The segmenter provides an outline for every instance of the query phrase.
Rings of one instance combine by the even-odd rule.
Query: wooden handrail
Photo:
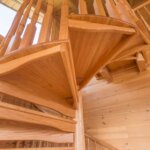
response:
[[[133,9],[135,11],[149,4],[150,4],[150,0],[147,0],[147,1]]]
[[[95,150],[99,150],[96,145],[99,145],[99,149],[100,147],[103,148],[103,147],[108,149],[109,150],[118,150],[118,149],[109,144],[104,141],[98,139],[86,133],[85,134],[85,138],[86,138],[88,143],[85,145],[89,146],[90,146],[90,145],[89,141],[93,141],[95,144]],[[94,149],[93,148],[93,150],[94,150]]]

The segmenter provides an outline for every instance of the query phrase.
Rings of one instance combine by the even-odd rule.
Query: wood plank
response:
[[[73,117],[74,119],[75,115],[75,110],[64,105],[57,103],[51,99],[45,99],[32,93],[27,92],[15,86],[5,82],[0,81],[0,91],[5,94],[9,95],[25,100],[29,102],[33,102],[32,103],[40,105],[50,109],[53,109],[67,116]]]
[[[43,141],[47,141],[55,143],[73,143],[73,133],[67,133],[62,131],[58,131],[57,129],[49,127],[36,125],[34,124],[29,124],[22,122],[10,121],[4,120],[0,120],[0,140],[3,141],[16,140],[14,141],[21,140],[32,140]]]
[[[70,132],[74,132],[75,128],[75,122],[72,120],[63,119],[59,117],[54,117],[54,116],[32,110],[31,110],[17,106],[11,105],[12,104],[8,104],[1,102],[0,103],[0,117],[1,119],[10,120],[21,122],[23,122],[27,123],[40,125],[52,127],[58,129],[62,131]]]
[[[130,34],[134,34],[136,32],[135,29],[132,28],[122,27],[110,25],[102,24],[93,23],[85,21],[81,21],[70,19],[69,20],[69,27],[72,28],[78,29],[81,30],[85,30],[93,32],[111,32],[130,35]]]

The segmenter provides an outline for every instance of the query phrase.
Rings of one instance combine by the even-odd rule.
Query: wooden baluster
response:
[[[96,16],[97,15],[101,15],[106,16],[105,10],[103,5],[102,0],[94,0],[93,4],[95,11]]]
[[[1,34],[0,37],[0,45],[3,40],[4,38]]]
[[[55,18],[57,17],[53,18],[52,28],[51,37],[51,41],[58,40],[59,36],[59,22],[57,18]]]
[[[118,9],[117,11],[116,6],[114,0],[107,0],[105,4],[105,6],[107,10],[109,16],[115,18],[120,19],[120,15]]]
[[[61,11],[61,17],[60,26],[59,39],[68,39],[68,5],[67,0],[63,0]]]
[[[29,23],[25,31],[25,32],[24,36],[22,40],[19,48],[22,48],[32,44],[33,42],[36,31],[36,25],[39,15],[42,3],[42,0],[38,0],[37,4],[35,8],[33,16],[32,15],[31,23]]]
[[[79,14],[88,14],[86,1],[84,0],[79,0]]]
[[[42,26],[40,33],[40,35],[38,41],[39,43],[44,42],[48,42],[50,38],[51,28],[52,24],[52,20],[53,8],[54,3],[53,0],[48,0],[47,5],[47,9],[45,13],[43,21]]]
[[[21,40],[21,36],[24,30],[27,20],[29,16],[29,14],[31,10],[31,8],[33,4],[34,0],[31,0],[27,9],[23,16],[23,17],[16,32],[16,34],[14,38],[14,42],[10,50],[11,51],[15,50],[19,47]]]
[[[12,37],[15,33],[17,29],[19,23],[23,13],[25,9],[29,3],[29,0],[24,0],[23,4],[21,6],[17,12],[17,13],[11,26],[11,27],[8,32],[6,36],[2,42],[0,48],[0,56],[3,56],[4,55],[6,51],[10,41]]]

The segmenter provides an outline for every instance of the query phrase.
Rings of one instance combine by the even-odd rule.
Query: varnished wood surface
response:
[[[94,81],[86,88],[83,93],[84,103],[84,110],[85,130],[92,135],[97,138],[105,141],[112,145],[120,150],[125,150],[129,149],[134,150],[140,150],[144,147],[145,150],[149,150],[150,146],[149,142],[150,130],[149,125],[150,127],[149,118],[150,115],[149,110],[149,90],[150,80],[149,71],[141,74],[136,75],[132,75],[129,71],[122,74],[120,74],[116,77],[119,82],[113,83],[108,83],[104,80],[98,81]]]
[[[137,35],[135,29],[133,28],[135,27],[130,24],[114,19],[106,17],[97,16],[89,15],[71,15],[69,21],[69,32],[72,48],[74,62],[77,81],[80,86],[81,87],[85,86],[92,77],[96,72],[97,70],[102,68],[108,63],[109,63],[112,58],[116,57],[116,56],[119,52],[120,54],[128,48],[130,50],[134,46],[142,44],[144,44],[144,41]],[[135,37],[133,42],[131,42],[132,38],[132,36]],[[125,39],[127,39],[126,43],[124,46]]]
[[[38,125],[25,123],[26,122],[19,122],[8,120],[0,120],[0,133],[1,131],[0,137],[0,141],[15,140],[40,140],[52,142],[57,143],[73,143],[73,134],[71,133],[65,133],[67,132],[60,131],[56,129],[51,127]]]
[[[9,84],[26,91],[34,95],[38,95],[38,96],[47,100],[54,101],[59,104],[66,105],[66,107],[71,107],[71,105],[75,102],[71,101],[76,97],[73,98],[71,92],[72,94],[71,88],[74,88],[73,85],[70,88],[70,82],[69,84],[68,79],[66,72],[66,68],[64,68],[64,64],[63,59],[67,59],[66,58],[62,58],[60,45],[56,42],[52,43],[45,43],[45,46],[42,44],[38,46],[34,46],[24,50],[15,52],[1,59],[1,73],[0,77],[2,82],[4,82],[9,83]],[[58,112],[59,111],[63,113],[60,108],[56,108]],[[74,80],[75,79],[71,78],[69,80],[72,80],[74,85]],[[64,112],[67,115],[69,115],[73,116],[68,112],[69,113]],[[55,109],[53,105],[51,106],[54,110]],[[72,66],[67,66],[67,68],[68,68]]]

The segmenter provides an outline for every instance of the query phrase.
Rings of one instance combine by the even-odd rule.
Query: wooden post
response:
[[[24,0],[23,4],[21,6],[17,12],[17,13],[11,26],[11,27],[8,32],[6,36],[2,42],[0,48],[0,56],[3,56],[6,52],[7,48],[12,37],[15,33],[17,29],[19,23],[23,13],[29,2],[29,0]]]
[[[79,93],[79,98],[78,109],[76,113],[76,118],[77,122],[75,136],[75,150],[85,150],[85,136],[84,127],[83,112],[83,107],[82,96],[80,92]]]
[[[94,0],[93,3],[94,8],[96,16],[97,15],[107,16],[106,15],[105,10],[103,5],[102,0]]]
[[[50,38],[51,28],[52,24],[52,20],[53,16],[52,17],[53,13],[53,7],[54,3],[53,0],[49,0],[47,3],[47,9],[44,15],[44,17],[41,29],[40,34],[38,41],[39,43],[44,42],[48,42]]]
[[[61,15],[60,26],[59,39],[68,39],[68,5],[67,0],[63,0],[61,10]]]
[[[14,42],[10,50],[11,51],[15,50],[19,47],[21,40],[21,36],[24,30],[27,20],[29,16],[30,11],[33,4],[34,0],[31,0],[27,9],[23,16],[23,17],[16,32],[16,34],[14,38]]]
[[[21,48],[32,44],[33,42],[36,30],[36,25],[39,15],[41,7],[43,1],[42,0],[38,0],[37,5],[36,5],[34,13],[31,20],[31,21],[30,25],[29,23],[26,29],[25,33],[21,42],[20,47]]]
[[[88,14],[86,1],[84,0],[79,0],[79,14]]]

